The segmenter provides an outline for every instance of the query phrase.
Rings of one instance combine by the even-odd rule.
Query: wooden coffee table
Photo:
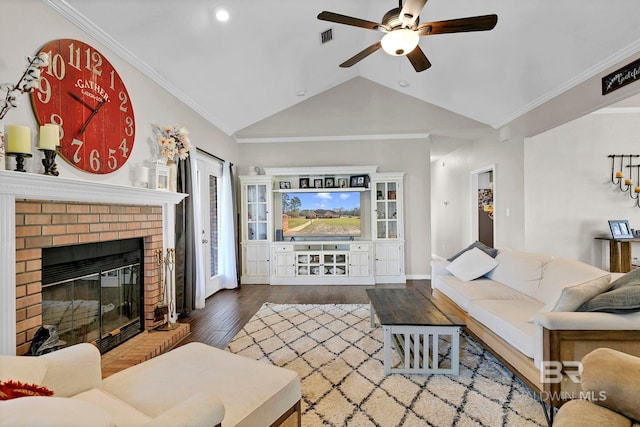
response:
[[[466,325],[459,319],[452,315],[446,315],[434,305],[432,301],[416,290],[406,289],[366,289],[370,303],[371,326],[376,327],[375,317],[384,330],[384,372],[386,376],[392,373],[425,374],[446,374],[459,375],[460,340],[460,328]],[[450,336],[451,356],[450,367],[440,367],[439,339],[443,336]],[[391,352],[394,348],[400,357],[401,367],[391,367]]]

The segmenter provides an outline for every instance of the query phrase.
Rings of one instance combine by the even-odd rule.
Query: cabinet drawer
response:
[[[361,244],[351,244],[350,247],[350,251],[369,251],[369,245]]]
[[[280,245],[274,245],[274,251],[277,252],[293,252],[293,245],[282,245],[278,244]]]

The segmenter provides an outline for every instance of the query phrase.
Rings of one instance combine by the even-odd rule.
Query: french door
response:
[[[221,182],[222,170],[222,164],[217,160],[208,158],[206,155],[198,156],[197,163],[198,185],[201,203],[200,205],[202,222],[201,241],[203,251],[205,272],[205,299],[221,289],[218,271],[219,252],[218,249],[220,222],[218,211],[219,202],[219,187]]]

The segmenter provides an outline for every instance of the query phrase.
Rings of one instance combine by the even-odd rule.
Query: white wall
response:
[[[246,143],[240,144],[239,174],[247,174],[247,166],[270,167],[341,166],[378,165],[378,172],[406,172],[404,188],[405,199],[404,203],[406,247],[406,273],[411,278],[425,278],[430,272],[429,260],[431,251],[430,246],[430,182],[429,145],[427,141],[409,140],[395,140],[375,141],[348,141],[269,143]]]
[[[27,65],[26,57],[34,55],[47,42],[60,38],[75,38],[90,44],[104,54],[121,76],[129,92],[134,110],[136,123],[136,134],[133,151],[128,161],[122,168],[108,175],[94,175],[76,169],[61,159],[57,159],[58,169],[62,176],[84,180],[107,181],[114,184],[133,185],[134,178],[133,171],[136,166],[151,163],[159,157],[155,141],[152,135],[152,123],[163,124],[178,124],[189,129],[192,143],[218,156],[235,162],[237,157],[237,143],[129,64],[39,0],[2,0],[0,15],[0,26],[2,33],[0,40],[0,82],[17,82]],[[35,147],[37,123],[30,104],[29,93],[22,97],[19,108],[10,110],[4,119],[4,124],[22,124],[31,127]],[[26,160],[26,169],[32,173],[42,173],[41,154],[34,148],[34,157]],[[15,168],[14,158],[9,158],[7,168]]]
[[[494,179],[495,202],[494,209],[494,246],[499,247],[510,247],[516,249],[524,249],[524,181],[523,140],[515,138],[505,142],[500,142],[495,134],[474,142],[465,144],[453,152],[434,161],[431,168],[432,234],[432,250],[434,256],[447,258],[475,240],[478,236],[471,236],[471,172],[495,164]]]
[[[594,235],[609,234],[607,219],[628,219],[632,228],[640,228],[640,210],[628,195],[623,194],[610,183],[611,169],[611,160],[606,156],[610,154],[640,154],[640,113],[616,114],[600,114],[591,114],[531,138],[525,144],[525,162],[527,166],[525,173],[526,202],[526,245],[529,250],[544,252],[576,259],[608,269],[608,247],[606,243],[594,240]],[[640,255],[637,245],[634,249],[634,256]],[[634,187],[638,176],[634,175]],[[635,165],[640,163],[636,158]]]
[[[448,257],[472,241],[470,234],[470,186],[469,175],[472,170],[495,163],[495,246],[550,254],[579,260],[608,270],[608,243],[594,240],[594,236],[609,234],[607,219],[628,219],[633,228],[640,228],[640,210],[629,197],[610,184],[611,162],[607,154],[640,154],[640,113],[614,114],[594,113],[525,140],[496,141],[488,138],[467,145],[432,163],[432,246],[434,255]],[[640,245],[634,244],[634,257],[640,256]],[[634,185],[638,178],[634,175]]]

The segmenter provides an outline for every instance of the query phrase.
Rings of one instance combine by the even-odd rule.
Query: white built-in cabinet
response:
[[[404,266],[404,238],[403,191],[404,173],[380,173],[372,175],[370,185],[372,193],[372,234],[375,258],[375,283],[387,283],[406,282],[406,277]]]
[[[240,176],[241,203],[242,273],[241,282],[247,284],[353,284],[372,285],[376,283],[404,283],[406,279],[404,268],[403,185],[404,173],[376,173],[376,166],[359,167],[265,168],[265,175]],[[309,177],[309,182],[334,176],[336,185],[341,177],[349,182],[350,176],[366,176],[368,186],[349,190],[361,192],[361,236],[350,239],[328,241],[284,239],[276,240],[277,231],[283,224],[273,220],[283,215],[279,206],[282,198],[281,182],[286,182],[289,186],[286,191],[313,191],[309,189],[298,188],[299,179]],[[336,187],[325,191],[342,191]]]
[[[272,204],[272,181],[270,177],[261,175],[240,177],[241,195],[241,209],[242,267],[241,282],[247,284],[260,284],[269,283],[270,271],[270,261],[272,234],[271,208]]]

